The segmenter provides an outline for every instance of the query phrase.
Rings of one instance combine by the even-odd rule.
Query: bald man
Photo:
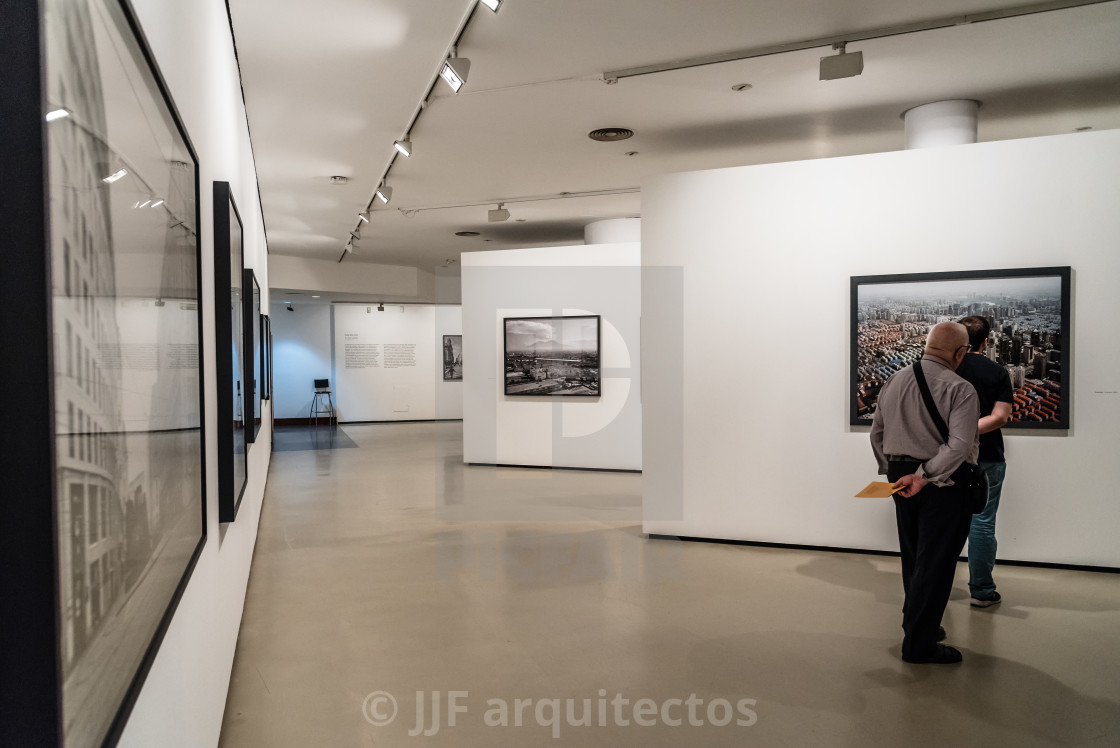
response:
[[[943,322],[931,328],[921,361],[892,375],[879,392],[870,438],[881,474],[903,488],[894,498],[901,555],[904,592],[902,660],[917,664],[948,664],[962,662],[959,650],[937,642],[945,636],[940,623],[951,592],[956,565],[972,520],[965,498],[969,467],[977,461],[979,401],[974,387],[954,373],[970,349],[967,329],[959,323]],[[949,430],[949,441],[944,443],[921,395],[914,369],[920,366],[938,411]]]

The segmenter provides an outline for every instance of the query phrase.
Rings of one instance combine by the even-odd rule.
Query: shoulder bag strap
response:
[[[949,441],[949,430],[942,417],[937,409],[923,371],[918,360],[913,366],[915,377],[925,405],[943,441],[947,444]]]

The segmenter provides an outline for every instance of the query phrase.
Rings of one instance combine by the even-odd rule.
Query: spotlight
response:
[[[70,112],[62,107],[49,112],[45,115],[45,119],[48,123],[69,116]]]
[[[347,253],[353,253],[354,250],[352,242],[348,242],[344,247],[344,251]]]
[[[386,204],[391,200],[392,194],[392,188],[387,185],[383,184],[378,187],[375,193],[376,197]]]
[[[352,240],[360,240],[360,229],[356,229],[355,231],[350,232],[350,237],[351,235]]]
[[[832,47],[840,52],[836,55],[820,58],[819,80],[823,81],[858,76],[863,72],[863,57],[862,52],[846,53],[846,42],[836,42]]]
[[[359,219],[365,223],[369,223],[369,211],[363,212],[358,214]]]
[[[502,3],[502,0],[480,0],[481,4],[482,4],[489,8],[492,12],[497,13]]]
[[[123,168],[107,176],[102,178],[103,183],[111,184],[121,179],[128,173],[127,170]]]
[[[286,307],[287,310],[291,312],[293,312],[295,311],[291,303],[288,303]]]
[[[508,220],[510,217],[510,212],[503,207],[504,203],[499,203],[497,209],[489,210],[488,213],[488,222],[502,222]]]
[[[453,57],[446,60],[438,75],[452,88],[453,92],[458,93],[467,80],[470,67],[470,60],[466,58]]]
[[[394,143],[395,149],[406,157],[410,157],[412,150],[412,144],[410,139],[406,137],[405,139],[396,141]]]
[[[379,303],[377,307],[377,311],[381,312],[385,311],[385,308],[383,303]]]

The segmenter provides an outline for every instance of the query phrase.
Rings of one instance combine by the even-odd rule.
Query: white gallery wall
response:
[[[877,474],[866,427],[848,426],[849,277],[861,275],[1072,265],[1072,427],[1066,432],[1006,432],[1008,468],[997,528],[999,558],[1120,567],[1120,503],[1107,473],[1120,451],[1120,291],[1120,130],[670,175],[643,184],[643,270],[653,272],[643,299],[645,529],[648,533],[897,551],[892,502],[851,497]],[[677,269],[676,285],[653,277]]]
[[[464,459],[465,463],[629,470],[642,469],[640,326],[641,307],[640,244],[624,243],[464,253],[462,259],[464,374]],[[596,398],[508,396],[504,395],[503,318],[510,317],[589,315],[601,315],[601,396]]]
[[[461,334],[461,313],[459,307],[436,307],[432,305],[384,304],[384,311],[378,311],[378,305],[352,304],[335,304],[334,309],[335,404],[340,422],[456,419],[462,416],[461,398],[456,402],[456,393],[461,393],[461,382],[444,382],[442,378],[442,334]]]
[[[254,269],[262,289],[262,306],[267,308],[268,275],[264,228],[258,197],[256,176],[224,0],[200,0],[188,3],[168,3],[155,0],[132,0],[137,15],[199,158],[203,308],[203,338],[207,521],[207,540],[119,742],[120,746],[204,746],[218,743],[270,456],[271,436],[268,403],[263,404],[264,425],[248,456],[248,484],[235,523],[218,525],[217,414],[217,380],[215,376],[212,182],[228,181],[242,218],[246,266]]]

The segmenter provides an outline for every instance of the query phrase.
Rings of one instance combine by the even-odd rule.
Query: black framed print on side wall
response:
[[[244,380],[246,384],[245,396],[246,422],[246,435],[249,443],[254,443],[261,427],[261,325],[261,291],[253,269],[244,269],[243,284],[245,296],[244,311],[245,350],[244,359]]]
[[[600,315],[583,315],[577,316],[504,318],[504,394],[510,396],[554,396],[599,397],[601,384],[600,365]]]
[[[1070,349],[1071,267],[1044,267],[1036,268],[851,277],[850,425],[869,425],[873,419],[878,392],[888,376],[920,359],[929,329],[937,323],[974,315],[986,317],[992,325],[984,355],[1007,369],[1014,391],[1011,419],[1004,428],[1069,429],[1072,379]]]
[[[0,502],[0,575],[3,693],[0,730],[5,745],[111,746],[117,743],[205,542],[203,367],[201,342],[198,159],[128,3],[113,0],[45,0],[6,5],[0,38],[6,57],[0,137],[6,176],[0,191],[0,210],[8,239],[2,276],[5,303],[19,308],[21,341],[4,338],[4,382],[11,384],[19,443],[4,441],[4,457],[20,466],[19,488]],[[35,374],[35,383],[10,376],[9,368]]]
[[[247,443],[245,413],[243,280],[244,260],[242,223],[228,182],[216,180],[213,184],[214,240],[215,318],[218,322],[215,331],[216,365],[219,383],[216,419],[218,423],[219,522],[233,522],[247,484]]]
[[[462,335],[443,335],[443,358],[442,369],[443,381],[462,381]]]
[[[261,351],[261,373],[262,399],[270,401],[272,394],[271,355],[271,333],[270,316],[262,313],[261,318],[261,338],[262,342]]]

